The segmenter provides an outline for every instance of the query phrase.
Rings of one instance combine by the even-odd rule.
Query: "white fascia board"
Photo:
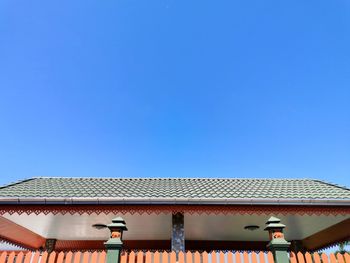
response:
[[[66,197],[58,198],[33,198],[29,197],[27,198],[0,198],[0,204],[68,204],[122,204],[128,205],[143,204],[155,204],[174,205],[178,204],[197,205],[301,205],[324,206],[350,206],[350,200],[342,199],[255,199],[233,198],[226,199],[220,198],[111,198],[107,197],[97,198],[64,198]]]

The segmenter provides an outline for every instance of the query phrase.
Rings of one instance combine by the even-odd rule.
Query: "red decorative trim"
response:
[[[110,213],[115,214],[150,214],[173,213],[183,212],[191,214],[239,214],[243,215],[264,214],[262,215],[278,214],[287,215],[287,214],[310,215],[350,215],[350,207],[348,206],[337,207],[333,206],[283,206],[239,205],[205,205],[201,206],[197,205],[115,205],[4,205],[0,207],[0,215],[9,214],[55,214],[64,214],[89,214],[106,214]]]
[[[31,251],[35,250],[34,248],[30,248],[25,246],[23,243],[19,243],[15,241],[7,239],[8,238],[2,237],[0,235],[0,241],[1,241],[9,245],[10,245],[18,247],[19,250],[12,250],[15,251]],[[5,250],[8,251],[13,251],[11,250]]]
[[[341,244],[345,242],[349,242],[350,241],[350,237],[346,237],[348,238],[341,239],[334,243],[326,245],[321,246],[316,249],[310,250],[308,251],[313,251],[311,252],[318,251],[328,249],[334,248],[339,246]]]
[[[347,219],[327,228],[308,237],[303,240],[302,241],[303,246],[309,250],[313,251],[318,250],[322,248],[325,248],[331,245],[341,243],[341,242],[350,240],[350,218]]]
[[[7,242],[12,243],[18,245],[22,247],[33,249],[37,249],[44,245],[45,243],[45,238],[33,232],[28,229],[0,216],[0,239],[6,240]]]
[[[80,250],[103,250],[105,249],[104,242],[107,240],[57,240],[56,243],[54,251],[61,251]]]
[[[229,241],[207,240],[186,240],[185,243],[186,250],[204,251],[221,250],[240,250],[259,251],[263,251],[267,250],[266,246],[268,242],[260,241]],[[104,250],[105,248],[103,240],[57,240],[55,248],[55,251],[66,251],[97,250]],[[162,251],[171,249],[171,240],[123,240],[123,249],[127,251],[138,250],[162,250]]]

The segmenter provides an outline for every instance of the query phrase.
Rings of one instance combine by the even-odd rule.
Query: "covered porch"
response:
[[[283,232],[285,225],[281,223],[279,218],[274,217],[270,217],[266,224],[265,230],[268,230],[269,241],[267,245],[268,251],[251,251],[247,250],[235,252],[228,250],[213,251],[209,253],[205,251],[165,251],[159,250],[153,251],[135,250],[129,251],[124,248],[123,235],[127,229],[126,224],[122,217],[113,218],[111,223],[106,226],[110,232],[109,239],[104,243],[105,249],[95,252],[78,250],[70,251],[35,251],[37,252],[26,251],[14,252],[0,251],[0,263],[350,263],[350,254],[346,252],[331,253],[329,254],[314,252],[315,253],[289,251],[291,243],[286,240]],[[176,221],[180,215],[175,213]]]
[[[0,235],[1,239],[20,246],[26,249],[56,251],[83,250],[104,250],[104,242],[109,238],[109,230],[105,227],[115,216],[122,216],[127,223],[128,229],[123,235],[124,249],[128,250],[205,251],[209,252],[215,250],[235,250],[264,251],[269,240],[269,235],[264,231],[266,219],[273,215],[278,217],[286,225],[285,232],[285,239],[291,242],[291,251],[313,251],[339,243],[350,238],[350,211],[348,207],[291,206],[225,206],[219,205],[205,206],[177,205],[169,206],[159,205],[107,206],[77,205],[73,206],[47,205],[26,205],[24,206],[3,206],[1,210],[0,223]]]

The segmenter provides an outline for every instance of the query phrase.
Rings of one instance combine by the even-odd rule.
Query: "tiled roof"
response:
[[[327,202],[331,201],[341,202],[345,205],[350,205],[350,189],[317,180],[307,179],[223,179],[167,178],[33,178],[0,187],[0,202],[27,201],[36,201],[45,200],[45,202],[65,200],[76,201],[106,202],[141,203],[171,202],[175,203],[194,202],[215,202],[220,203],[249,202],[253,200],[268,201],[273,203],[286,201],[311,202]]]

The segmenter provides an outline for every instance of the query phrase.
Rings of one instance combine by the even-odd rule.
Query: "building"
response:
[[[315,250],[336,244],[350,238],[350,189],[321,181],[309,179],[204,179],[128,178],[32,178],[0,187],[0,239],[30,249],[43,249],[60,251],[71,250],[95,250],[104,248],[103,242],[108,239],[109,231],[105,226],[116,216],[122,216],[127,224],[128,230],[123,234],[124,248],[128,249],[173,250],[178,251],[185,250],[265,250],[269,237],[264,229],[266,220],[272,216],[278,216],[286,226],[285,233],[286,240],[291,241],[293,250]]]

